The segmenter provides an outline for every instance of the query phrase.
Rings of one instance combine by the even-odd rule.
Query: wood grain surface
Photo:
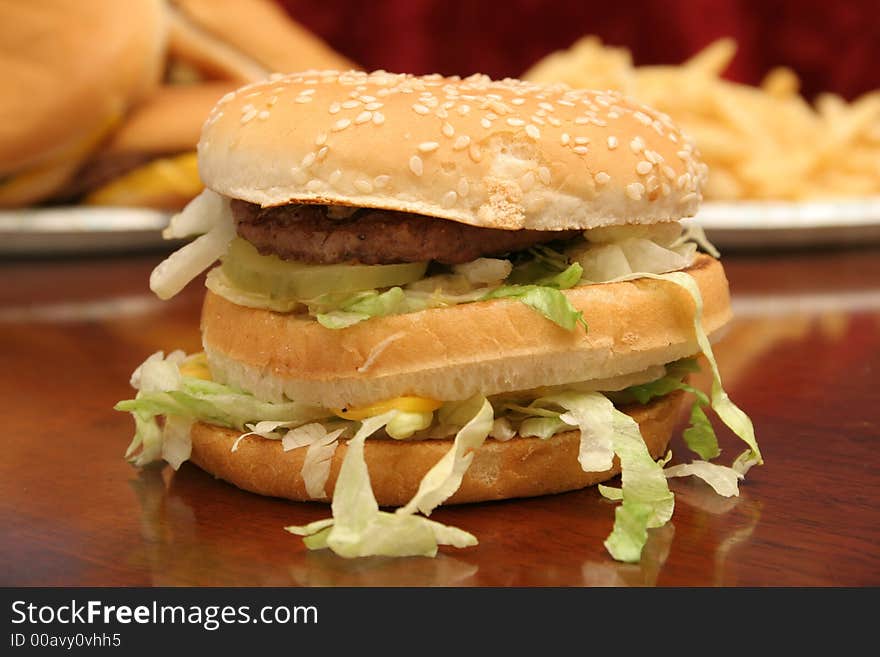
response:
[[[344,560],[326,551],[310,552],[282,527],[327,517],[327,506],[263,498],[238,490],[185,463],[177,473],[159,466],[137,471],[122,458],[133,429],[130,416],[111,410],[116,401],[130,397],[129,374],[148,354],[160,349],[199,350],[198,318],[202,289],[197,283],[167,303],[150,295],[146,279],[162,253],[56,259],[5,260],[0,265],[0,396],[3,418],[0,456],[0,585],[102,585],[591,586],[862,586],[880,583],[880,249],[869,247],[851,250],[726,255],[723,261],[731,283],[736,319],[715,349],[729,394],[753,419],[767,464],[751,470],[738,498],[720,498],[700,481],[672,480],[677,505],[671,524],[652,532],[640,565],[614,563],[601,544],[613,525],[613,507],[593,489],[533,499],[441,508],[432,517],[475,533],[481,544],[462,550],[443,548],[436,558]],[[726,456],[736,455],[741,447],[730,434],[719,431]],[[686,454],[679,434],[671,443],[676,454]]]

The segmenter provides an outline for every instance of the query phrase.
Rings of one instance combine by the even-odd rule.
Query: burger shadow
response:
[[[345,559],[328,550],[308,550],[300,538],[282,530],[285,526],[307,524],[330,516],[329,505],[319,502],[295,502],[262,496],[238,489],[185,462],[177,472],[168,467],[145,467],[130,483],[141,510],[141,544],[128,559],[151,573],[152,585],[354,587],[494,587],[498,586],[605,587],[641,587],[662,585],[668,558],[677,563],[696,547],[709,552],[700,556],[701,571],[693,576],[722,586],[729,577],[728,563],[738,546],[747,543],[760,519],[761,507],[742,493],[740,497],[722,498],[701,481],[671,481],[676,497],[676,522],[651,530],[640,561],[634,564],[615,562],[602,546],[610,524],[599,522],[600,517],[612,518],[615,505],[591,489],[533,498],[444,506],[431,517],[477,534],[481,544],[461,550],[442,548],[435,557],[372,557]],[[556,563],[547,561],[541,551],[549,539],[569,543],[568,554],[554,547]]]
[[[141,544],[129,557],[129,561],[150,572],[153,585],[356,587],[429,587],[473,585],[479,566],[441,552],[435,557],[388,558],[378,557],[346,559],[327,550],[309,551],[300,538],[283,530],[284,526],[305,524],[330,516],[329,504],[319,502],[298,502],[262,496],[239,489],[210,475],[186,462],[175,472],[169,467],[146,467],[129,481],[141,511]]]

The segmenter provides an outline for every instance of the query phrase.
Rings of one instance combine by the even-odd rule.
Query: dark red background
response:
[[[398,72],[460,74],[483,72],[495,77],[517,76],[547,53],[570,45],[582,35],[597,34],[607,43],[626,46],[633,52],[636,64],[679,63],[722,35],[736,38],[741,48],[726,77],[754,84],[774,65],[794,67],[803,81],[802,91],[809,97],[827,89],[851,98],[880,86],[880,0],[824,1],[760,0],[720,1],[698,0],[589,1],[549,0],[466,1],[454,0],[390,0],[377,2],[314,0],[280,0],[299,21],[366,69],[382,68]]]

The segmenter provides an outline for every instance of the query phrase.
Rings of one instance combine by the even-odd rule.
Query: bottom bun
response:
[[[579,489],[605,481],[620,473],[616,457],[612,469],[604,472],[583,472],[577,459],[580,439],[580,431],[568,431],[547,439],[518,437],[502,442],[489,438],[476,452],[458,490],[446,503],[462,503],[535,496]],[[240,488],[263,495],[302,501],[311,501],[300,473],[307,449],[301,448],[284,452],[280,441],[253,436],[242,440],[234,453],[231,449],[240,432],[198,422],[193,428],[191,461],[207,472]],[[403,506],[413,497],[423,476],[451,448],[452,440],[399,441],[374,438],[365,442],[365,456],[375,497],[381,506]],[[650,454],[656,459],[665,452],[677,421],[684,393],[676,392],[646,405],[632,405],[621,409],[637,421]],[[343,441],[335,451],[325,489],[330,498],[347,448]]]

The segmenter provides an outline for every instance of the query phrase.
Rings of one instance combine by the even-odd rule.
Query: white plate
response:
[[[837,246],[880,241],[880,197],[868,198],[794,202],[773,201],[705,202],[696,217],[690,220],[702,226],[710,240],[720,248],[763,248],[817,246]]]
[[[143,249],[170,245],[161,236],[162,230],[167,226],[171,213],[151,209],[77,206],[40,208],[0,211],[0,254],[12,255],[61,254],[109,252]]]

